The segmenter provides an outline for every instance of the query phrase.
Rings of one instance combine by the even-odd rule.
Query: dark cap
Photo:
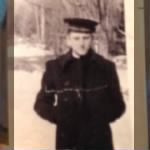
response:
[[[91,33],[95,32],[97,24],[99,23],[93,20],[80,18],[65,18],[64,21],[68,26],[68,31],[80,32],[87,33]]]

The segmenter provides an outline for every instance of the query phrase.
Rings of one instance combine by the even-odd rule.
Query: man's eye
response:
[[[91,39],[88,37],[84,37],[84,41],[85,40]]]
[[[76,40],[77,40],[81,39],[78,37],[73,38]]]

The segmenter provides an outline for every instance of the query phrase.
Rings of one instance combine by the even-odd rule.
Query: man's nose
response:
[[[84,45],[84,39],[82,38],[81,37],[79,41],[80,45]]]

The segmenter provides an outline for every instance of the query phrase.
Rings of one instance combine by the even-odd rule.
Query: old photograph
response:
[[[15,0],[14,21],[14,85],[14,148],[29,148],[66,149],[118,149],[127,148],[131,149],[133,144],[132,137],[132,117],[131,112],[132,106],[130,95],[128,75],[128,60],[126,31],[125,6],[125,0],[54,0]]]

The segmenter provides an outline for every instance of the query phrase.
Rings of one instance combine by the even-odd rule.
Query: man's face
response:
[[[90,49],[92,45],[93,37],[91,33],[84,33],[74,32],[70,32],[69,34],[68,32],[67,38],[67,42],[69,47],[72,48],[73,52],[75,55],[80,57],[81,56],[86,55],[89,50]]]

